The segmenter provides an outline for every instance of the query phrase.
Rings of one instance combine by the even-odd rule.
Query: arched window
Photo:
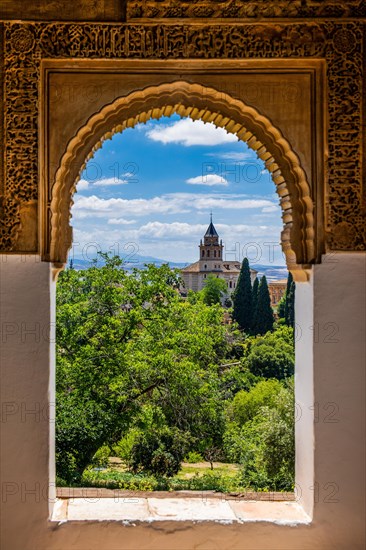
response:
[[[208,250],[207,253],[207,257],[210,257],[210,250]]]
[[[203,251],[202,249],[202,257],[204,257],[205,253],[204,249]]]
[[[214,254],[214,256],[215,258],[217,253],[215,249]]]

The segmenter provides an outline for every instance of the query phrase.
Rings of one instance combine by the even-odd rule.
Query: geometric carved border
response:
[[[178,23],[138,24],[6,23],[4,41],[4,96],[5,102],[4,125],[5,156],[4,169],[4,195],[1,199],[0,246],[1,251],[35,251],[34,247],[24,249],[19,241],[20,226],[24,221],[24,211],[37,207],[39,171],[38,164],[38,98],[41,59],[179,59],[324,58],[327,65],[328,110],[327,115],[329,156],[326,186],[327,192],[326,215],[327,250],[366,250],[365,221],[362,208],[362,119],[363,23],[355,21],[274,23],[261,21],[257,23],[182,24]]]
[[[272,18],[304,18],[359,17],[366,16],[366,5],[363,0],[350,0],[346,1],[334,0],[290,0],[252,0],[248,1],[244,0],[200,0],[189,1],[185,0],[178,1],[172,0],[127,0],[127,21],[145,18],[167,19],[178,18],[231,18],[235,19]]]
[[[68,223],[71,209],[73,195],[81,166],[85,160],[84,152],[86,147],[91,155],[100,146],[104,138],[110,138],[113,133],[120,132],[141,122],[145,123],[151,118],[158,118],[176,113],[184,117],[188,116],[194,120],[201,119],[205,122],[212,122],[217,126],[225,129],[247,143],[265,163],[266,167],[270,172],[278,193],[283,213],[284,228],[281,237],[282,246],[289,267],[299,279],[306,276],[298,264],[314,262],[315,256],[313,203],[305,173],[297,156],[279,130],[272,125],[268,118],[261,115],[255,109],[212,88],[183,81],[176,81],[138,90],[107,105],[94,115],[89,120],[69,143],[58,170],[52,191],[51,212],[51,229],[50,233],[51,239],[48,259],[56,263],[65,263],[72,240],[71,228]]]

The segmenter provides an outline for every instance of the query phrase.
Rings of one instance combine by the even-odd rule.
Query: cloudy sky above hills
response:
[[[264,165],[248,147],[233,135],[213,125],[174,116],[128,129],[105,142],[88,163],[77,186],[72,213],[72,223],[74,230],[73,256],[90,260],[98,248],[132,256],[136,253],[178,262],[192,262],[198,259],[198,244],[208,226],[211,212],[215,226],[225,246],[227,260],[240,260],[247,255],[252,263],[284,265],[284,260],[279,244],[282,225],[281,214],[274,185]]]

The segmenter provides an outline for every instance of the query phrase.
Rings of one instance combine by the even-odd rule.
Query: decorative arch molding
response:
[[[279,129],[274,126],[268,118],[260,114],[256,109],[213,88],[182,81],[176,81],[138,90],[117,99],[94,114],[69,142],[56,173],[51,198],[48,234],[50,237],[43,253],[44,258],[61,267],[66,261],[68,251],[72,243],[72,230],[70,222],[73,197],[80,174],[86,163],[102,145],[103,141],[139,123],[145,123],[150,119],[156,119],[176,113],[181,116],[213,123],[247,143],[264,162],[270,173],[280,199],[284,226],[281,235],[281,243],[288,267],[297,281],[307,280],[310,266],[316,260],[316,252],[314,210],[310,187],[304,170],[297,155]]]

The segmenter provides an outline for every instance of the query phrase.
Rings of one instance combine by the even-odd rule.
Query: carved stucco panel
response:
[[[327,62],[328,96],[328,122],[327,227],[328,248],[335,250],[365,250],[366,244],[361,206],[362,200],[362,146],[361,137],[362,105],[362,71],[363,47],[361,22],[320,22],[316,23],[267,24],[171,25],[140,25],[9,23],[5,24],[4,51],[4,95],[5,99],[4,128],[5,161],[4,172],[4,192],[1,203],[0,244],[2,251],[34,251],[35,234],[25,239],[26,228],[21,225],[21,210],[38,207],[38,92],[40,59],[45,58],[79,58],[102,59],[135,58],[151,59],[244,58],[325,58]]]
[[[363,0],[350,0],[346,1],[334,0],[216,0],[185,0],[181,1],[175,0],[127,0],[127,20],[140,19],[198,18],[241,18],[245,19],[260,18],[313,18],[336,17],[358,17],[366,15],[366,6]]]

